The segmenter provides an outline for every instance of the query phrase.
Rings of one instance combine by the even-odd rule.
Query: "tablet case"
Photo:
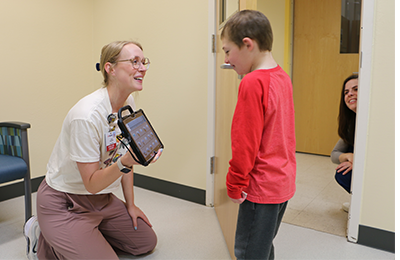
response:
[[[134,112],[131,106],[127,105],[118,110],[118,124],[122,134],[128,141],[132,150],[136,156],[137,162],[146,167],[151,162],[153,158],[157,153],[159,149],[164,148],[162,143],[154,129],[150,123],[143,110],[139,109],[138,111]],[[130,114],[125,116],[121,116],[124,110],[128,110]]]

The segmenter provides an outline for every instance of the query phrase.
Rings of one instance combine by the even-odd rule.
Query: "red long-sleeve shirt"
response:
[[[246,75],[240,83],[238,99],[233,118],[231,132],[232,158],[229,163],[230,165],[226,180],[228,196],[234,199],[240,199],[242,191],[248,194],[247,199],[253,203],[274,204],[282,203],[293,197],[295,190],[296,164],[295,153],[295,134],[293,94],[291,80],[279,65],[278,66],[272,69],[266,69],[256,70]]]

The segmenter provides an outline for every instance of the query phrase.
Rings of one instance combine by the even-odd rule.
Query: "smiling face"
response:
[[[352,79],[347,82],[344,89],[344,100],[346,104],[349,109],[356,113],[357,108],[357,104],[358,84],[358,79]]]
[[[143,51],[135,44],[126,44],[122,49],[119,57],[117,61],[121,61],[123,62],[117,62],[113,67],[114,76],[113,79],[114,83],[124,90],[131,92],[137,91],[141,91],[143,89],[142,82],[147,70],[141,63],[138,69],[133,68],[131,61],[123,61],[121,60],[126,60],[133,59],[138,56],[140,61],[144,59]]]
[[[239,49],[239,48],[234,42],[230,41],[227,37],[223,37],[222,40],[222,48],[225,54],[225,57],[224,62],[229,64],[234,67],[233,68],[239,75],[243,75],[249,73],[251,69],[251,64],[250,57],[248,54],[246,46],[241,46],[243,47]]]

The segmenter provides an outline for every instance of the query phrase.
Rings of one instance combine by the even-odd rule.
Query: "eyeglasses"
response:
[[[146,70],[149,69],[150,64],[150,60],[147,58],[143,58],[141,61],[140,57],[136,56],[135,57],[131,59],[121,60],[116,61],[116,63],[119,62],[123,62],[130,61],[134,69],[139,69],[141,64],[142,65],[143,65]]]

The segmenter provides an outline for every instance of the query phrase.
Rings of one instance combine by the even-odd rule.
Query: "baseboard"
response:
[[[360,225],[359,226],[359,230],[358,239],[357,243],[367,246],[395,253],[395,233],[393,232],[387,231],[366,226]]]
[[[134,180],[135,186],[167,195],[204,205],[206,204],[206,191],[200,189],[171,182],[162,180],[147,176],[135,173]]]
[[[6,200],[21,196],[23,196],[25,192],[24,189],[24,181],[22,180],[23,181],[13,183],[8,185],[1,186],[0,189],[0,202]],[[36,192],[40,184],[44,178],[44,176],[43,176],[31,179],[31,186],[32,192]]]
[[[135,186],[139,187],[156,192],[182,199],[196,203],[200,204],[205,205],[206,192],[203,190],[179,184],[174,183],[135,173],[134,178]],[[25,195],[24,194],[24,185],[23,181],[8,185],[0,186],[0,201],[2,201]],[[32,185],[32,192],[36,192],[40,184],[44,178],[44,176],[39,177],[31,179]]]

